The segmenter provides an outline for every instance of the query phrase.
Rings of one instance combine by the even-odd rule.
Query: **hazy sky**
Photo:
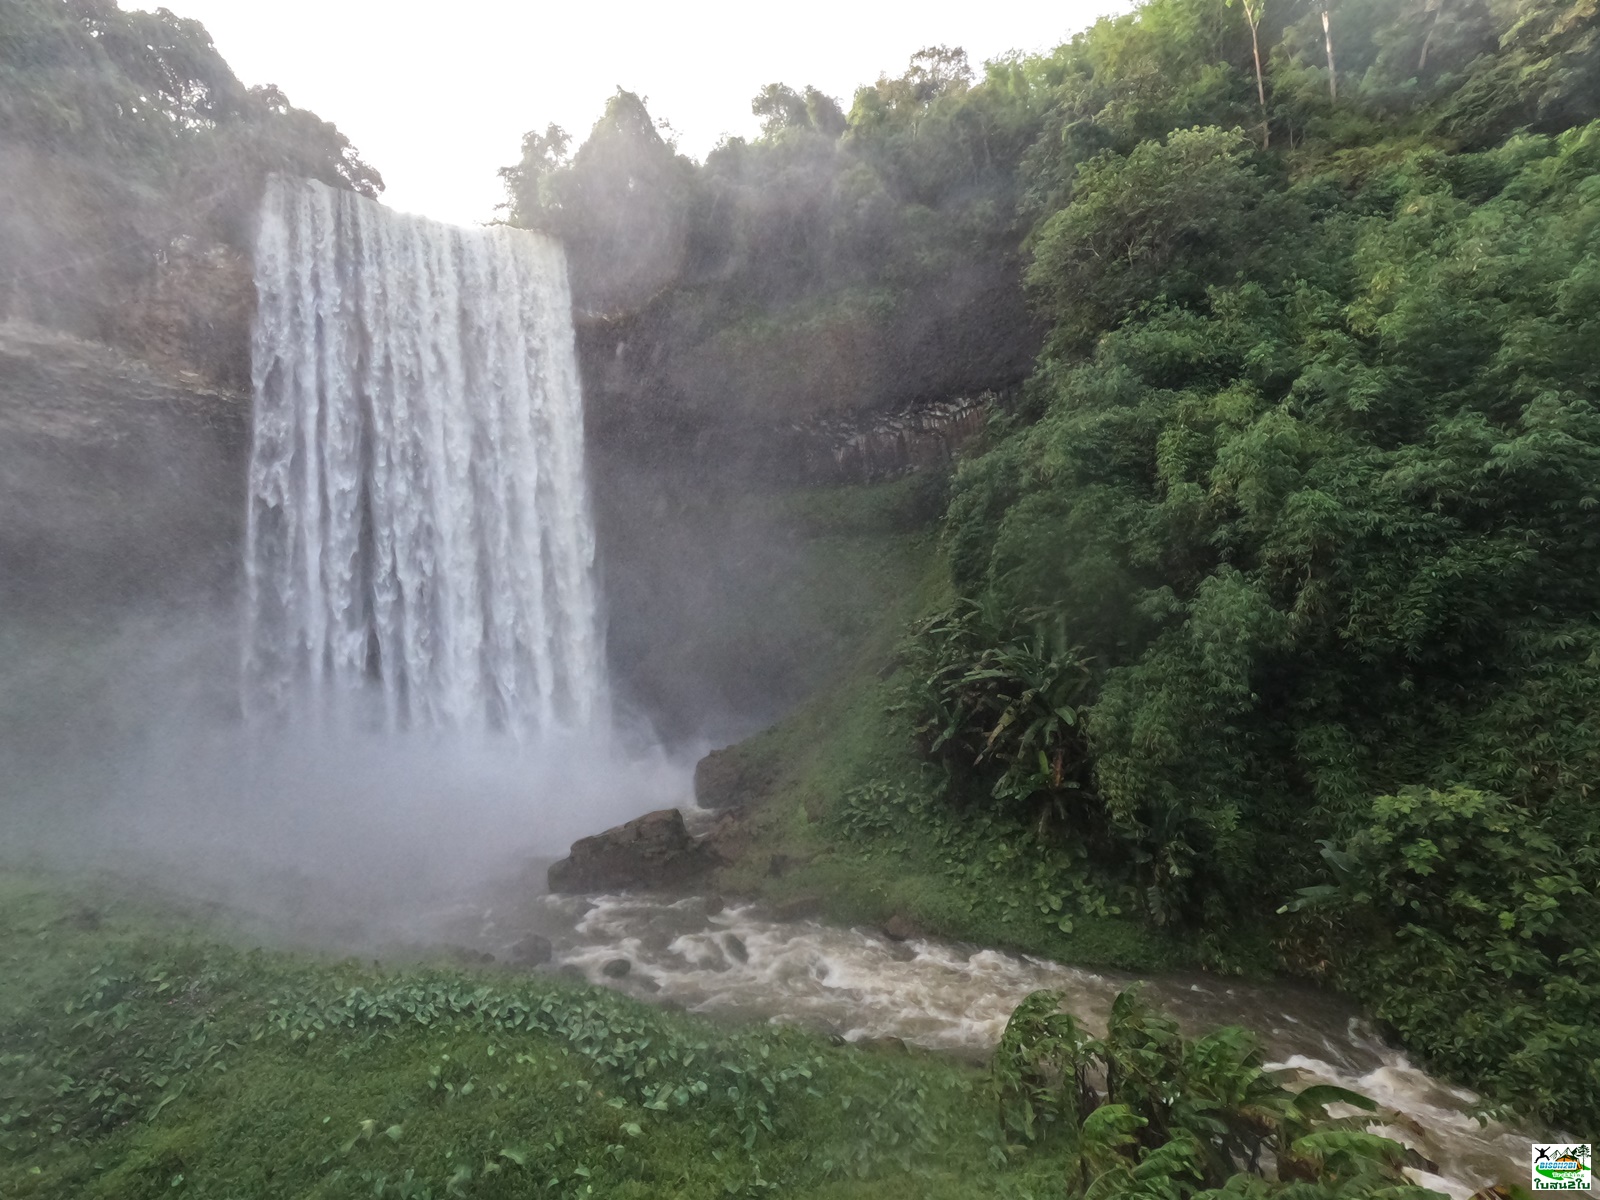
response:
[[[891,5],[864,0],[807,0],[791,5],[720,0],[551,4],[538,0],[121,0],[123,8],[167,8],[205,23],[222,55],[246,84],[277,83],[295,104],[334,122],[385,176],[388,204],[463,224],[490,219],[503,196],[495,170],[517,161],[522,133],[555,121],[582,140],[617,85],[647,96],[652,115],[672,122],[682,151],[700,159],[725,134],[754,134],[749,100],[768,81],[817,86],[848,105],[856,85],[901,72],[912,52],[928,44],[962,45],[975,64],[1012,49],[1035,50],[1053,46],[1105,13],[1127,11],[1132,0],[937,0]]]

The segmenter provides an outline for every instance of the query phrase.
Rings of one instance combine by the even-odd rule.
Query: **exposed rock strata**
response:
[[[993,407],[995,396],[988,393],[917,405],[897,412],[872,414],[850,418],[826,418],[791,427],[789,439],[793,466],[808,483],[867,483],[891,478],[918,469],[942,467],[952,462],[957,451],[981,432]]]
[[[0,605],[12,616],[36,612],[57,616],[145,599],[164,600],[225,588],[235,577],[244,506],[242,488],[249,433],[249,401],[244,395],[209,385],[198,373],[159,372],[110,348],[30,326],[0,323],[0,506],[7,516],[0,531]]]

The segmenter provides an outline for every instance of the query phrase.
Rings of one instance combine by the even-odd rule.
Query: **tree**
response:
[[[557,228],[556,211],[560,201],[550,187],[551,178],[569,165],[570,134],[552,122],[543,132],[530,131],[523,136],[521,160],[514,166],[500,168],[498,173],[509,194],[508,204],[513,222],[524,227],[552,231]]]
[[[938,45],[923,48],[912,55],[905,81],[909,84],[918,103],[925,104],[952,91],[969,87],[973,79],[973,73],[965,49]]]
[[[1330,99],[1336,104],[1338,99],[1337,70],[1331,28],[1331,5],[1324,5],[1321,11],[1321,20],[1324,36],[1324,41],[1328,66]]]
[[[755,115],[762,118],[763,136],[771,138],[789,129],[810,130],[831,138],[838,138],[846,129],[846,119],[837,102],[814,87],[808,85],[802,94],[781,83],[773,83],[765,86],[752,101],[751,108]]]
[[[1072,203],[1046,220],[1035,236],[1034,260],[1025,277],[1036,303],[1057,327],[1058,341],[1082,349],[1099,334],[1114,327],[1142,301],[1158,297],[1180,300],[1198,300],[1210,284],[1230,278],[1253,249],[1251,230],[1268,189],[1252,162],[1252,146],[1236,131],[1209,129],[1174,130],[1166,142],[1142,141],[1127,158],[1106,151],[1079,166]]]
[[[1262,119],[1262,145],[1264,150],[1270,143],[1270,124],[1267,106],[1259,38],[1259,28],[1264,11],[1266,0],[1238,0],[1250,29],[1255,78]],[[1230,8],[1236,0],[1224,0]]]
[[[768,137],[774,136],[784,129],[809,127],[810,122],[804,97],[786,85],[779,83],[772,83],[765,86],[751,102],[752,113],[762,119],[763,134]]]
[[[693,168],[663,137],[639,95],[618,88],[583,145],[567,160],[568,135],[556,126],[524,137],[522,161],[501,173],[511,192],[513,221],[565,239],[573,265],[574,295],[579,304],[602,311],[639,303],[679,276],[685,261],[694,184]]]

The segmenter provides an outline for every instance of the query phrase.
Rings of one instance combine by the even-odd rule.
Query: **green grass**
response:
[[[3,872],[0,897],[0,1196],[22,1197],[543,1197],[696,1198],[770,1193],[798,1197],[1023,1197],[1055,1193],[1060,1164],[1035,1154],[1008,1166],[996,1137],[993,1093],[985,1074],[937,1057],[842,1048],[800,1031],[764,1028],[736,1033],[549,975],[425,968],[398,973],[358,964],[241,950],[162,906],[80,883]]]

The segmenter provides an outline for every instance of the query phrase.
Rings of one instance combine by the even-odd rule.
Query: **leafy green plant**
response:
[[[1534,815],[1494,794],[1459,787],[1443,790],[1414,787],[1373,800],[1366,824],[1344,843],[1324,842],[1323,857],[1335,881],[1303,889],[1290,909],[1329,920],[1316,932],[1340,976],[1430,1060],[1451,1071],[1489,1081],[1493,1092],[1552,1122],[1579,1122],[1600,1103],[1600,1035],[1592,1016],[1600,1007],[1600,903],[1592,882],[1600,852],[1583,829],[1553,832]]]
[[[1091,869],[1084,846],[1044,838],[1036,827],[994,811],[959,815],[933,790],[920,790],[876,780],[846,792],[836,819],[860,855],[903,860],[915,847],[932,853],[952,899],[970,911],[999,908],[1003,923],[1022,925],[1036,921],[1070,934],[1078,916],[1107,917],[1121,914],[1128,890],[1108,887],[1105,876]]]
[[[1364,1125],[1382,1119],[1372,1101],[1348,1090],[1321,1084],[1292,1092],[1265,1070],[1254,1037],[1236,1026],[1219,1029],[1194,1040],[1183,1037],[1172,1018],[1149,1009],[1134,987],[1116,997],[1104,1038],[1090,1038],[1070,1015],[1060,1011],[1061,993],[1034,992],[1013,1013],[991,1066],[1004,1133],[1026,1145],[1065,1144],[1068,1194],[1092,1200],[1138,1196],[1169,1198],[1220,1194],[1408,1197],[1417,1200],[1436,1195],[1411,1184],[1401,1171],[1407,1153],[1397,1142],[1366,1132]],[[1360,1116],[1333,1118],[1327,1110],[1335,1103],[1353,1107]]]
[[[1079,827],[1094,825],[1092,794],[1088,794],[1089,763],[1079,708],[1090,696],[1094,679],[1088,663],[1065,639],[1065,622],[1039,614],[1016,630],[1003,629],[994,607],[963,599],[947,610],[921,622],[914,631],[912,670],[917,679],[915,703],[920,721],[916,732],[925,739],[928,751],[959,767],[976,769],[989,784],[990,796],[1011,811],[1033,812],[1042,829],[1052,817]]]

